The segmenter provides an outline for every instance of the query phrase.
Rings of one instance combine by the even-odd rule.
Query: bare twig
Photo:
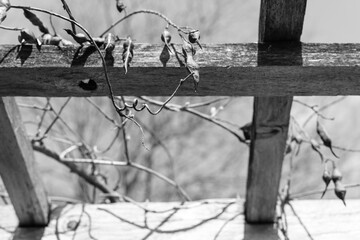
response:
[[[129,167],[151,174],[164,181],[175,188],[182,195],[185,200],[190,201],[191,201],[191,199],[187,194],[176,182],[157,172],[151,169],[136,163],[131,162],[117,161],[113,161],[98,159],[93,160],[91,159],[76,159],[68,158],[60,159],[59,157],[59,161],[66,163],[82,163],[93,164],[108,165],[124,167]],[[38,147],[33,149],[38,150]]]
[[[187,108],[179,105],[173,104],[169,104],[163,107],[168,110],[177,112],[182,111],[190,113],[203,119],[213,123],[218,126],[226,130],[235,136],[240,142],[245,143],[247,144],[245,139],[238,133],[227,126],[220,121],[200,112],[196,111],[197,110]],[[151,99],[143,96],[139,98],[141,99],[155,105],[161,106],[162,102]]]
[[[88,174],[77,166],[77,165],[71,162],[67,162],[62,160],[58,154],[51,150],[43,146],[38,146],[33,143],[33,146],[32,144],[34,150],[43,154],[55,160],[69,168],[72,172],[76,173],[79,177],[83,178],[86,182],[95,187],[101,191],[105,193],[108,193],[112,195],[118,195],[118,193],[113,191],[112,189],[105,185],[101,182],[94,176],[92,176]],[[109,198],[111,202],[115,202],[119,201],[119,198],[111,197],[109,197]],[[89,163],[93,162],[89,159]]]
[[[329,103],[318,109],[319,112],[324,110],[342,101],[346,99],[346,96],[343,96]],[[305,127],[310,121],[315,115],[316,117],[316,113],[315,112],[309,116],[304,122],[302,126]]]
[[[316,106],[311,106],[299,100],[295,99],[294,98],[293,102],[297,103],[306,107],[310,109],[314,112],[314,114],[326,120],[334,120],[334,118],[330,118],[325,116],[320,113],[320,110],[317,110],[318,106],[314,105]]]
[[[175,28],[179,31],[186,33],[188,33],[189,32],[185,31],[180,27],[179,27],[168,18],[162,14],[153,10],[139,10],[128,14],[124,17],[120,19],[114,23],[100,35],[100,37],[104,36],[104,35],[120,23],[128,18],[132,17],[133,15],[140,14],[150,14],[158,16],[163,19],[170,25]]]
[[[65,0],[61,0],[62,4],[63,2],[63,6],[64,10],[68,13],[70,19],[74,21],[76,21],[72,14],[71,10],[70,9]],[[75,35],[76,33],[76,28],[74,23],[71,23],[72,27],[72,30]]]
[[[299,222],[302,226],[306,232],[308,236],[311,240],[315,240],[314,239],[306,226],[303,222],[300,217],[295,210],[290,202],[286,203],[289,205],[294,215],[295,215]]]
[[[53,121],[49,125],[46,130],[45,130],[43,135],[45,136],[51,129],[58,119],[59,119],[62,112],[65,108],[67,104],[68,104],[71,99],[71,97],[68,97],[66,101],[64,102],[59,111],[57,114],[57,115]],[[49,102],[48,104],[50,104]]]
[[[21,28],[13,27],[3,26],[5,25],[0,25],[0,29],[8,30],[13,31],[20,31],[23,29]]]
[[[204,219],[197,223],[193,225],[187,227],[176,229],[166,230],[162,230],[158,228],[160,227],[169,220],[170,216],[174,216],[172,215],[180,209],[176,210],[163,220],[161,226],[158,226],[154,228],[149,228],[148,226],[144,226],[131,221],[124,218],[116,214],[105,208],[97,208],[97,209],[108,213],[121,221],[125,222],[136,227],[143,229],[147,229],[153,232],[161,233],[166,234],[173,234],[175,233],[188,231],[192,229],[194,229],[212,220],[219,218],[230,206],[234,204],[235,203],[231,202],[227,204],[217,213],[215,215],[208,218]]]
[[[222,226],[220,228],[216,234],[214,238],[214,240],[216,240],[219,236],[228,223],[229,223],[234,220],[238,217],[242,215],[244,213],[238,213],[236,214],[232,217],[226,220]]]

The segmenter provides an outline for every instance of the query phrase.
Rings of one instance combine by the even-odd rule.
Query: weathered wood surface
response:
[[[246,198],[246,220],[251,223],[260,223],[273,222],[274,220],[279,187],[285,148],[288,131],[291,109],[293,97],[266,97],[262,96],[254,98],[254,107],[248,172]],[[279,61],[273,61],[268,58],[268,54],[263,52],[259,52],[258,57],[258,66],[272,66],[276,65],[285,66],[303,66],[302,59],[302,47],[300,41],[306,6],[306,0],[262,0],[260,8],[259,35],[259,42],[277,42],[287,41],[291,42],[292,50],[292,57],[293,61],[289,61],[284,58]],[[268,53],[277,52],[281,52],[281,49],[284,45],[280,43],[278,46],[279,50],[270,48]],[[300,81],[288,75],[286,77],[292,81]]]
[[[261,39],[261,42],[284,41],[299,41],[302,33],[304,17],[306,8],[306,0],[262,0],[261,2],[259,28],[259,39]]]
[[[39,226],[48,224],[49,205],[46,193],[36,168],[33,151],[29,140],[26,135],[22,122],[19,110],[13,97],[0,98],[0,137],[1,141],[0,148],[0,174],[6,188],[13,204],[21,226]]]
[[[292,97],[261,97],[254,99],[254,105],[253,122],[252,126],[254,126],[252,134],[253,138],[250,147],[250,158],[248,168],[246,199],[246,218],[248,222],[270,222],[274,221],[276,205],[278,196],[278,191],[280,182],[283,159],[286,142],[292,102]]]
[[[190,209],[183,209],[178,211],[162,226],[157,230],[164,231],[180,230],[188,227],[192,229],[171,233],[165,233],[155,232],[145,239],[150,230],[135,227],[132,222],[143,226],[145,218],[149,227],[153,228],[159,225],[170,213],[149,213],[145,216],[144,211],[132,204],[124,203],[105,205],[86,205],[85,210],[91,218],[84,214],[76,232],[75,240],[89,239],[89,228],[93,237],[99,240],[110,240],[165,239],[173,240],[194,239],[213,239],[224,223],[239,213],[238,217],[228,223],[218,236],[218,240],[234,239],[255,240],[277,240],[281,234],[271,225],[247,225],[244,219],[242,204],[234,204],[227,208],[224,213],[214,219],[206,220],[222,212],[229,200],[215,200],[223,204],[215,203],[199,205],[195,201],[184,205]],[[306,201],[293,201],[293,206],[314,239],[319,240],[358,239],[360,232],[358,225],[360,221],[360,200],[347,200],[347,208],[338,200]],[[0,206],[0,239],[10,239],[17,240],[21,239],[50,240],[60,239],[64,240],[72,239],[74,232],[70,227],[79,220],[82,210],[82,205],[70,205],[66,207],[57,209],[52,214],[52,220],[47,228],[32,228],[28,229],[16,228],[17,219],[11,206]],[[293,240],[309,239],[304,229],[290,209],[286,208],[289,238]],[[148,203],[142,205],[155,210],[164,210],[179,206],[179,203]],[[97,209],[104,208],[121,217],[123,220],[118,219],[106,212]],[[191,227],[205,220],[202,225],[192,228]],[[11,238],[15,230],[16,236]],[[58,232],[58,239],[55,232]]]
[[[195,94],[191,78],[182,86],[177,95],[181,96],[192,95],[199,96],[209,95],[278,96],[301,95],[358,95],[360,91],[360,67],[360,44],[309,44],[273,43],[265,44],[249,43],[243,44],[204,45],[204,51],[198,51],[196,59],[200,66],[200,81],[199,92]],[[26,46],[20,52],[12,45],[0,45],[0,96],[108,96],[108,91],[98,54],[92,50],[80,50],[76,47],[69,47],[62,50],[52,46],[43,46],[40,52],[34,47]],[[113,64],[109,56],[107,60],[112,67],[108,67],[110,79],[116,95],[170,95],[177,85],[180,78],[186,76],[187,72],[184,68],[180,68],[175,56],[171,56],[166,68],[162,67],[159,57],[162,50],[162,45],[136,44],[134,57],[129,72],[125,76],[121,59],[122,47],[117,46],[113,55],[114,59]],[[97,91],[85,91],[78,86],[80,80],[93,79],[97,84]],[[181,49],[177,44],[176,48]]]

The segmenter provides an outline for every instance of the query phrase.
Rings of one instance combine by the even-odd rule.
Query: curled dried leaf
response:
[[[186,68],[188,69],[189,73],[190,73],[194,74],[192,75],[194,84],[194,88],[195,92],[197,92],[197,88],[200,80],[199,67],[199,66],[195,61],[192,56],[187,56],[185,59]]]
[[[115,36],[113,34],[109,33],[105,35],[105,51],[109,53],[110,53],[114,50],[115,46],[115,41],[116,43]]]
[[[126,74],[130,63],[133,57],[134,52],[133,54],[134,45],[132,40],[130,36],[129,35],[123,45],[123,50],[122,59],[124,63],[125,73]]]
[[[48,28],[46,28],[40,19],[33,13],[28,10],[24,9],[24,16],[34,25],[38,27],[40,31],[44,34],[48,34],[49,32]]]

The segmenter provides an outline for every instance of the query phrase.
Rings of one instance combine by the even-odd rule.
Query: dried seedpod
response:
[[[126,7],[124,3],[122,2],[124,1],[116,0],[116,7],[119,12],[120,13],[124,11]]]
[[[338,198],[342,200],[345,206],[346,206],[345,197],[346,193],[346,189],[345,187],[340,180],[335,182],[335,194]]]
[[[172,51],[170,47],[171,38],[172,38],[170,33],[167,29],[166,27],[161,35],[161,39],[165,44],[169,52],[173,52]]]
[[[341,181],[343,177],[341,172],[340,171],[337,167],[334,167],[333,170],[331,178],[335,184],[337,181]]]
[[[72,36],[75,41],[81,45],[82,45],[87,42],[89,42],[88,38],[84,35],[86,34],[80,33],[74,34],[74,33],[72,30],[68,29],[64,29],[68,34]]]
[[[332,148],[332,142],[325,129],[319,121],[317,121],[317,123],[316,130],[322,141],[323,141],[324,145],[330,149],[334,156],[338,158],[338,157],[334,152]]]
[[[325,194],[327,190],[328,186],[330,183],[332,179],[332,175],[326,168],[323,173],[322,178],[325,184],[326,185],[321,197],[322,199]]]
[[[202,49],[202,47],[200,43],[199,44],[200,36],[200,31],[198,30],[193,30],[189,32],[188,38],[191,43],[195,43],[199,45],[198,46]]]
[[[133,57],[134,52],[133,54],[134,45],[132,40],[130,36],[129,35],[123,45],[123,50],[122,59],[124,63],[125,73],[126,74],[130,63]]]
[[[109,53],[110,53],[114,50],[115,46],[115,41],[116,43],[115,36],[111,33],[109,33],[105,35],[105,51]]]

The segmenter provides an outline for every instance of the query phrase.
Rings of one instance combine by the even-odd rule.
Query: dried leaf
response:
[[[185,64],[189,72],[193,74],[193,77],[192,75],[194,82],[194,88],[195,92],[197,92],[197,88],[200,80],[199,70],[199,66],[198,65],[195,61],[192,56],[187,56],[185,60],[186,60]]]
[[[9,0],[0,0],[0,7],[5,7],[7,11],[9,9],[11,5]]]
[[[6,16],[6,8],[4,6],[0,6],[0,24],[5,20]]]
[[[10,7],[10,3],[9,0],[0,0],[0,24],[4,21],[6,17],[6,13]]]
[[[33,13],[28,10],[24,9],[24,16],[34,25],[40,28],[38,29],[44,34],[48,34],[49,32],[48,28],[46,28],[40,19]]]
[[[116,0],[116,7],[119,12],[120,13],[124,11],[126,7],[124,3],[122,1],[118,0]]]
[[[163,48],[163,49],[160,55],[160,60],[162,63],[164,68],[165,66],[166,68],[166,65],[170,58],[169,50],[167,49],[166,44]]]

